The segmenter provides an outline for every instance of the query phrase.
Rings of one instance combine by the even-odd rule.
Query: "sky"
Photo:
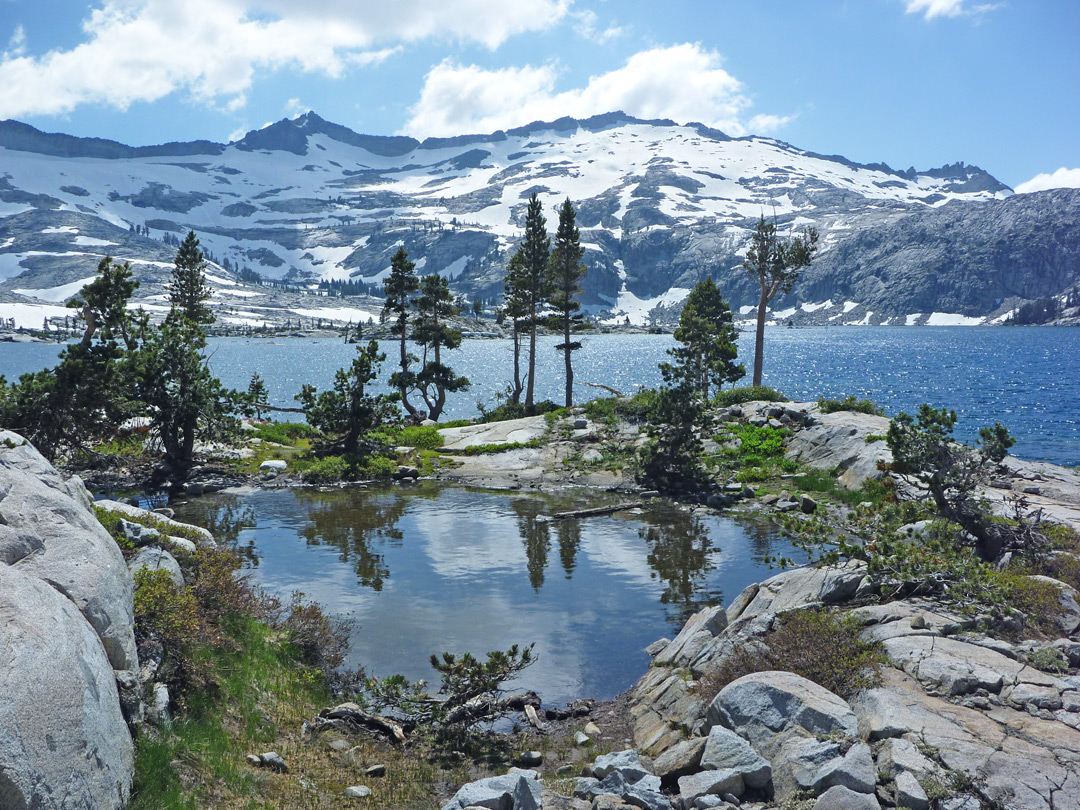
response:
[[[455,0],[0,0],[0,119],[17,119],[46,131],[112,139],[133,145],[202,139],[227,142],[274,121],[309,111],[365,134],[423,137],[483,133],[567,115],[579,118],[619,109],[638,117],[702,122],[731,134],[771,136],[805,149],[898,168],[926,169],[960,161],[980,166],[1019,192],[1080,184],[1080,0]]]

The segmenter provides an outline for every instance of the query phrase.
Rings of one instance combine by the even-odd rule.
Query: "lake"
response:
[[[353,623],[348,663],[375,675],[403,674],[410,679],[439,679],[427,662],[432,652],[476,653],[534,643],[537,660],[515,683],[515,689],[535,689],[550,706],[583,697],[610,698],[630,687],[650,664],[643,648],[659,638],[675,636],[686,617],[704,605],[730,602],[744,587],[776,573],[763,560],[770,553],[805,559],[769,525],[676,507],[664,501],[649,502],[646,509],[593,518],[547,522],[542,519],[556,511],[598,503],[606,494],[570,490],[555,494],[489,492],[424,482],[414,486],[256,491],[241,495],[218,493],[174,505],[177,518],[209,527],[219,538],[236,542],[255,581],[287,601],[295,589]]]
[[[1021,457],[1070,465],[1080,464],[1080,328],[1040,327],[814,327],[790,329],[766,328],[764,382],[796,400],[853,395],[873,399],[891,416],[903,410],[913,413],[922,402],[958,411],[957,437],[973,440],[981,426],[1001,421],[1018,440],[1012,452]],[[294,396],[306,382],[322,389],[331,386],[335,370],[349,364],[357,349],[337,339],[300,339],[222,338],[209,341],[210,365],[228,387],[245,388],[254,371],[265,379],[273,405],[295,406]],[[675,341],[668,335],[598,335],[582,337],[583,348],[574,355],[577,401],[605,393],[584,383],[603,383],[626,393],[661,382],[657,367]],[[472,390],[450,397],[444,419],[476,416],[478,400],[490,408],[497,404],[495,394],[506,387],[512,365],[509,340],[465,340],[460,350],[446,353],[447,362],[473,382]],[[12,380],[22,373],[52,364],[60,347],[47,344],[0,344],[0,373]],[[561,360],[554,348],[560,338],[542,336],[538,350],[538,396],[561,402],[563,386]],[[739,338],[739,357],[752,364],[753,335],[745,332]],[[387,378],[392,369],[385,363],[382,376]]]

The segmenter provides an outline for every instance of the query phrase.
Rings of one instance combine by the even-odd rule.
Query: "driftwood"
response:
[[[636,501],[601,507],[596,507],[577,510],[573,510],[556,513],[551,517],[551,520],[558,520],[597,516],[601,516],[631,509],[643,507],[643,502]]]
[[[584,383],[588,386],[605,390],[617,397],[622,398],[626,398],[627,395],[612,387],[603,384],[590,382]]]
[[[376,732],[404,746],[407,740],[403,727],[398,723],[391,719],[367,713],[356,704],[350,702],[342,704],[331,709],[325,709],[319,714],[322,719],[344,721],[364,729]]]
[[[528,721],[532,726],[539,730],[547,730],[544,724],[539,717],[536,708],[531,705],[525,705],[525,714]]]

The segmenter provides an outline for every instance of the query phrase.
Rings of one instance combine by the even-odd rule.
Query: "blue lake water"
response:
[[[891,416],[902,410],[913,412],[924,402],[958,411],[957,436],[967,439],[977,436],[978,428],[1000,420],[1018,440],[1012,452],[1018,456],[1070,465],[1080,464],[1080,328],[850,327],[767,328],[763,381],[796,400],[851,395],[873,399]],[[265,378],[273,405],[295,406],[294,396],[306,382],[322,389],[330,386],[336,370],[350,363],[356,348],[334,339],[279,339],[225,338],[209,341],[210,365],[226,385],[245,389],[253,371]],[[675,341],[668,335],[595,335],[582,338],[583,348],[573,356],[578,401],[604,393],[584,385],[589,382],[606,384],[627,393],[659,383],[657,367]],[[511,359],[509,340],[466,340],[460,350],[447,354],[447,361],[473,381],[472,390],[450,397],[444,419],[476,416],[478,399],[491,408],[510,377]],[[51,344],[0,344],[0,373],[10,378],[51,364],[60,348]],[[563,383],[556,336],[539,341],[538,396],[561,402]],[[744,332],[739,339],[740,356],[752,363],[753,335]],[[387,363],[383,378],[392,371]]]
[[[255,580],[284,600],[296,589],[354,623],[348,661],[376,675],[403,674],[410,678],[438,679],[427,662],[432,653],[469,651],[476,654],[535,642],[537,659],[514,686],[535,689],[547,703],[564,703],[580,697],[609,698],[631,686],[649,665],[643,648],[662,636],[673,637],[687,616],[705,604],[729,603],[743,588],[774,573],[763,561],[765,554],[799,555],[773,528],[705,512],[695,514],[659,500],[633,513],[548,523],[536,519],[563,509],[595,504],[603,494],[570,491],[559,494],[498,493],[423,483],[417,486],[368,489],[259,491],[242,495],[219,493],[175,505],[177,518],[206,526],[239,545]]]

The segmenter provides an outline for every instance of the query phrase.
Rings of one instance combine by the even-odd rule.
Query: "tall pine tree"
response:
[[[511,384],[508,388],[509,403],[516,406],[520,403],[521,395],[525,387],[525,381],[521,374],[520,363],[522,332],[527,322],[526,318],[530,311],[530,303],[524,280],[524,249],[520,246],[508,263],[504,280],[503,314],[510,319],[513,351],[513,371]]]
[[[666,382],[674,386],[685,385],[706,401],[712,391],[719,391],[724,382],[732,383],[746,375],[742,364],[736,364],[738,332],[734,325],[732,315],[719,290],[711,278],[707,278],[696,286],[687,299],[673,337],[683,345],[667,351],[674,360],[673,364],[662,363],[660,368]]]
[[[581,348],[580,342],[571,342],[571,334],[573,327],[581,322],[580,305],[577,299],[581,291],[579,283],[587,271],[581,260],[585,251],[580,245],[580,235],[575,223],[577,213],[568,197],[560,209],[558,229],[548,265],[547,283],[549,304],[558,314],[563,333],[563,342],[554,348],[563,352],[565,369],[565,406],[569,408],[572,404],[573,375],[571,352]]]
[[[383,321],[393,319],[390,330],[398,339],[400,351],[398,371],[391,375],[389,382],[399,393],[402,405],[410,416],[414,418],[418,416],[418,409],[409,402],[408,395],[416,387],[416,374],[411,369],[411,364],[418,359],[408,352],[406,342],[408,335],[410,314],[413,298],[419,289],[419,282],[415,270],[415,263],[410,261],[404,248],[399,248],[391,260],[391,272],[384,282],[385,303],[382,312]]]
[[[465,376],[457,376],[450,367],[442,363],[441,352],[443,348],[450,350],[457,348],[462,340],[461,333],[447,324],[446,320],[458,312],[447,279],[437,274],[429,274],[422,279],[420,286],[420,296],[416,299],[417,319],[415,338],[424,348],[424,356],[421,370],[417,376],[417,386],[428,409],[428,417],[437,422],[444,408],[447,394],[466,389],[471,385]]]
[[[527,208],[524,238],[519,249],[522,254],[522,266],[521,289],[524,296],[529,337],[528,370],[526,388],[526,408],[531,412],[534,406],[538,310],[544,298],[545,279],[550,253],[550,240],[547,234],[546,222],[538,196],[533,192]]]
[[[192,230],[188,235],[178,249],[171,280],[167,285],[168,299],[173,309],[194,323],[199,324],[211,324],[214,320],[214,316],[206,303],[211,297],[211,290],[206,282],[204,257],[199,248],[199,241]]]

